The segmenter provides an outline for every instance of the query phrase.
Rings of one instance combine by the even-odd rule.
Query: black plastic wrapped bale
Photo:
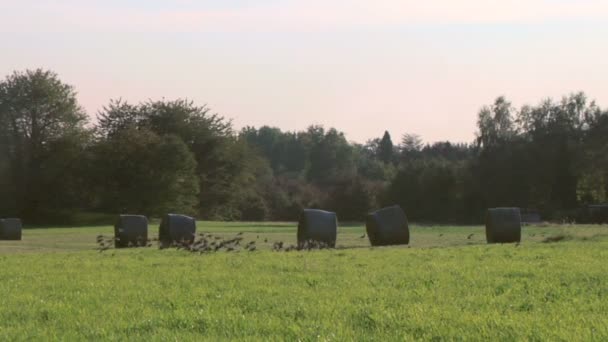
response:
[[[372,246],[406,245],[409,244],[410,237],[408,221],[404,212],[400,206],[393,206],[378,210],[372,213],[368,214],[366,221],[366,231]]]
[[[0,240],[22,240],[22,223],[20,219],[14,218],[7,218],[5,219],[0,219]]]
[[[145,216],[135,215],[120,215],[114,227],[115,239],[115,248],[122,248],[144,246],[147,244],[148,236],[148,221]]]
[[[324,243],[329,247],[334,248],[336,243],[338,222],[336,213],[321,210],[305,209],[301,214],[299,219],[297,236],[298,246],[303,247],[309,242],[320,243]]]
[[[196,231],[196,222],[194,218],[188,216],[173,214],[168,214],[162,219],[159,231],[159,239],[162,247],[167,247],[179,243],[177,244],[183,243],[190,244],[194,242]]]
[[[493,209],[488,209],[486,216],[486,237],[488,243],[513,243],[521,241],[521,216],[519,208],[495,208]]]

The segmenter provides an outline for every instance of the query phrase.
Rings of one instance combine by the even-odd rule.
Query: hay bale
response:
[[[0,240],[22,240],[22,223],[20,219],[14,218],[7,218],[5,219],[0,219]]]
[[[120,215],[114,227],[115,241],[115,248],[123,248],[141,246],[145,246],[148,239],[148,221],[145,216],[135,215]]]
[[[336,213],[321,210],[305,209],[301,214],[299,219],[297,236],[298,246],[302,247],[310,242],[326,244],[328,247],[334,248],[336,244],[338,222]]]
[[[168,214],[162,219],[159,231],[159,239],[162,247],[167,247],[177,243],[184,244],[190,244],[194,242],[196,231],[196,222],[194,218],[188,216],[173,214]]]
[[[410,236],[409,231],[409,227],[406,215],[400,206],[393,206],[378,210],[367,215],[366,224],[366,231],[372,246],[406,245],[409,244]]]
[[[493,209],[488,209],[486,216],[486,237],[488,243],[513,243],[521,241],[521,217],[519,208],[495,208]]]

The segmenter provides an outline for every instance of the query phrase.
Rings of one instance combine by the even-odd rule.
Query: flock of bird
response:
[[[159,248],[174,248],[200,254],[219,252],[223,251],[228,252],[233,252],[244,251],[253,252],[257,250],[256,241],[261,238],[258,234],[255,240],[244,243],[243,232],[239,232],[235,237],[227,239],[210,233],[199,233],[197,239],[193,239],[189,241],[174,241],[170,246],[165,246],[160,242],[158,238],[148,239],[138,239],[136,243],[129,242],[126,247],[152,247],[154,243],[158,243]],[[296,245],[287,245],[282,241],[277,241],[272,244],[272,251],[279,252],[305,251],[329,249],[333,247],[328,243],[311,240],[308,240]],[[103,235],[97,235],[98,251],[102,252],[112,248],[119,239],[114,237],[107,237]],[[475,234],[469,234],[466,239],[471,239]],[[366,238],[366,234],[363,234],[360,239]],[[264,238],[264,243],[268,243],[268,239]],[[441,233],[439,237],[444,236]]]
[[[332,248],[330,244],[323,242],[312,240],[307,240],[296,245],[291,245],[287,246],[281,241],[273,243],[272,250],[276,252],[307,251],[328,249]]]
[[[106,237],[103,235],[98,235],[96,239],[98,246],[98,251],[102,252],[111,248],[121,239],[117,237]],[[147,240],[139,237],[135,243],[131,242],[127,243],[127,247],[131,248],[132,247],[152,247],[154,242],[159,240],[157,239],[153,239]]]
[[[210,233],[199,233],[196,239],[179,241],[174,241],[171,245],[167,246],[156,238],[146,240],[142,238],[138,239],[137,243],[129,242],[126,247],[152,247],[156,242],[160,249],[168,248],[172,248],[201,254],[219,252],[223,251],[228,252],[233,252],[244,251],[253,252],[257,250],[256,241],[261,238],[258,234],[255,240],[244,243],[243,232],[239,232],[235,237],[227,239]],[[322,250],[332,248],[328,243],[311,240],[308,240],[296,245],[288,245],[281,241],[274,242],[272,246],[272,251],[281,252]],[[97,235],[98,252],[103,252],[113,247],[119,239],[115,237],[107,237],[103,235]],[[264,238],[264,243],[268,243],[268,239]],[[365,238],[364,234],[361,238]]]
[[[242,243],[244,233],[240,232],[233,238],[228,239],[208,233],[202,233],[198,234],[198,238],[188,240],[176,241],[168,245],[156,238],[146,240],[141,238],[135,243],[129,242],[126,247],[152,247],[156,241],[160,249],[169,248],[174,248],[178,250],[183,250],[199,254],[224,251],[229,252],[245,250],[251,252],[257,250],[256,241],[251,241],[247,243]],[[98,235],[96,240],[98,245],[99,252],[106,251],[116,244],[119,238],[111,237],[107,237],[103,235]]]
[[[190,243],[190,242],[175,243],[175,248],[202,254],[205,253],[210,253],[224,251],[229,252],[240,251],[242,250],[252,252],[257,249],[256,243],[254,240],[247,243],[243,243],[243,233],[239,232],[234,238],[226,239],[220,236],[216,236],[210,233],[200,233],[199,238]]]

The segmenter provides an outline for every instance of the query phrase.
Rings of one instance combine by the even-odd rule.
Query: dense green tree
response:
[[[32,217],[61,205],[69,206],[74,203],[75,187],[72,172],[82,150],[87,143],[88,136],[85,126],[87,119],[85,113],[78,104],[75,91],[71,86],[61,82],[55,73],[38,69],[12,73],[0,85],[0,169],[4,195],[0,197],[0,211]]]
[[[395,203],[400,204],[406,211],[411,219],[419,221],[433,221],[452,222],[457,221],[464,222],[471,219],[473,208],[469,207],[471,194],[469,192],[468,167],[465,162],[456,162],[438,158],[427,158],[414,160],[401,166],[388,190],[388,204]]]
[[[324,207],[336,212],[341,220],[352,221],[364,221],[367,213],[378,208],[378,196],[381,190],[376,183],[365,180],[359,177],[352,177],[354,178],[341,180],[332,186]]]
[[[119,101],[113,101],[98,114],[101,136],[109,136],[128,127],[135,127],[139,129],[147,129],[160,136],[172,135],[183,141],[196,160],[196,173],[200,187],[198,210],[201,217],[220,219],[239,219],[241,214],[238,207],[243,194],[255,176],[249,162],[256,159],[244,142],[240,142],[233,134],[230,122],[216,114],[212,114],[206,106],[199,107],[186,100],[177,100],[173,101],[151,101],[135,106]]]
[[[489,148],[509,141],[516,133],[516,129],[513,116],[514,109],[511,104],[503,97],[498,97],[492,106],[483,107],[479,113],[478,118],[477,144],[483,147]]]
[[[337,211],[342,220],[360,220],[368,211],[396,203],[402,205],[410,218],[417,221],[481,222],[486,207],[509,206],[537,209],[548,219],[578,219],[581,206],[608,202],[608,113],[579,93],[555,101],[548,99],[535,106],[516,108],[503,96],[479,110],[476,140],[470,144],[442,141],[426,144],[415,134],[404,134],[398,147],[394,146],[389,133],[362,144],[348,142],[344,134],[336,129],[313,125],[302,131],[289,132],[270,126],[244,128],[236,135],[230,121],[188,100],[152,101],[134,105],[122,100],[112,101],[99,112],[94,129],[87,129],[86,115],[78,105],[73,88],[61,82],[54,73],[42,70],[15,72],[0,83],[0,215],[21,215],[47,222],[54,216],[61,220],[78,211],[129,212],[159,215],[169,211],[197,214],[201,218],[227,220],[295,220],[303,208],[319,208]]]
[[[353,156],[352,152],[352,148],[345,139],[344,134],[332,128],[328,130],[326,134],[317,142],[312,145],[310,152],[310,166],[308,172],[309,179],[314,182],[321,185],[327,185],[346,176],[353,176],[355,173]],[[315,139],[310,140],[315,141]]]
[[[378,156],[380,160],[386,164],[393,162],[394,152],[394,146],[390,135],[388,131],[385,131],[383,136],[379,143],[378,148]]]
[[[132,105],[121,99],[116,100],[111,100],[108,106],[104,106],[97,116],[97,133],[105,138],[109,138],[116,134],[134,127],[137,128],[141,126],[145,118],[143,112],[139,106]]]
[[[399,147],[401,160],[406,161],[414,159],[418,157],[423,147],[423,143],[422,139],[419,135],[411,133],[405,133],[402,137],[401,143]]]
[[[175,212],[191,214],[195,213],[199,188],[196,173],[196,162],[192,154],[180,138],[172,135],[161,136],[145,128],[136,128],[132,127],[118,131],[109,139],[102,141],[93,148],[94,155],[92,183],[91,187],[95,189],[97,204],[97,209],[102,209],[107,212],[139,214],[158,216],[171,212]]]

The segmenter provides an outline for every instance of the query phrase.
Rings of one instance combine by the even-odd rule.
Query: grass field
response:
[[[175,250],[139,249],[96,251],[95,237],[99,234],[112,235],[112,227],[26,229],[20,242],[0,241],[0,340],[315,340],[481,340],[589,340],[608,341],[608,226],[567,226],[525,227],[521,245],[486,245],[483,227],[412,227],[411,247],[370,248],[362,226],[341,226],[338,237],[339,249],[307,252],[271,252],[270,247],[273,242],[295,243],[295,224],[276,224],[199,222],[198,230],[228,237],[244,231],[245,241],[257,240],[258,251],[199,255]],[[559,243],[543,243],[545,238],[563,236]]]

